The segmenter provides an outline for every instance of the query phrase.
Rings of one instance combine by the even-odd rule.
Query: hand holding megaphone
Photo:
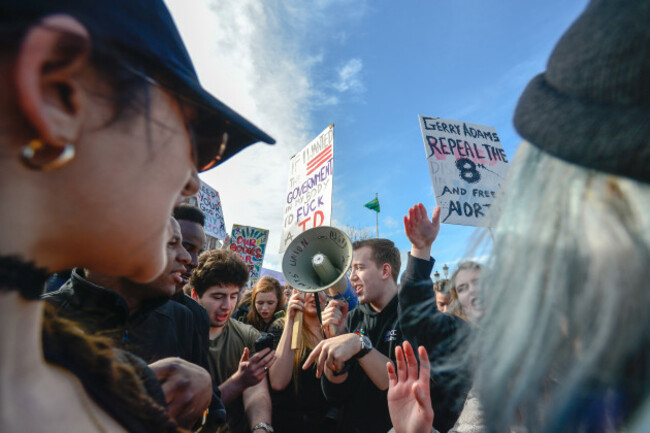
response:
[[[330,338],[340,334],[345,325],[348,311],[348,302],[341,299],[334,299],[329,301],[327,307],[323,310],[322,319],[323,328],[327,338]]]
[[[333,227],[322,226],[307,230],[299,235],[291,242],[284,255],[282,263],[282,271],[288,284],[300,291],[313,293],[323,291],[330,300],[339,300],[347,302],[347,308],[346,313],[358,304],[358,298],[346,275],[352,260],[352,244],[348,237],[340,230]],[[336,329],[328,329],[329,334],[333,336],[337,333]]]

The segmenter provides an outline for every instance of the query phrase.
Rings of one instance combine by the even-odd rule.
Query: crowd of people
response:
[[[492,211],[493,243],[488,262],[461,261],[449,279],[432,282],[436,238],[441,230],[439,206],[430,215],[421,202],[406,211],[403,228],[411,246],[404,268],[398,248],[390,239],[364,239],[354,242],[349,278],[360,304],[350,309],[346,301],[298,291],[266,276],[249,288],[249,266],[227,248],[203,251],[205,218],[199,208],[183,202],[199,190],[198,173],[213,168],[250,144],[273,139],[209,94],[201,86],[176,27],[162,0],[65,1],[61,0],[1,0],[0,5],[0,164],[3,235],[0,239],[0,431],[307,433],[615,432],[646,433],[650,428],[650,145],[650,0],[593,0],[556,46],[545,73],[531,80],[517,107],[514,123],[524,140]]]

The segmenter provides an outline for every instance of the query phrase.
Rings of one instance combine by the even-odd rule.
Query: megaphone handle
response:
[[[295,350],[299,349],[300,344],[301,332],[303,317],[303,311],[298,311],[295,316],[293,324],[292,332],[291,349]]]

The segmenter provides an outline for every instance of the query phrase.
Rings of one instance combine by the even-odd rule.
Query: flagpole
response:
[[[379,212],[376,212],[376,238],[380,237],[377,235],[379,234],[378,229],[378,216]],[[376,193],[376,199],[378,202],[378,193]]]

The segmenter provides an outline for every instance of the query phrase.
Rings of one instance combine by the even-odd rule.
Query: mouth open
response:
[[[229,314],[220,314],[215,316],[217,321],[220,322],[224,322],[228,320],[229,316]]]
[[[189,283],[190,278],[192,274],[192,272],[183,272],[182,274],[181,272],[181,277],[183,284],[185,284]]]
[[[172,271],[171,275],[175,283],[178,284],[184,283],[185,281],[183,277],[183,271]]]

